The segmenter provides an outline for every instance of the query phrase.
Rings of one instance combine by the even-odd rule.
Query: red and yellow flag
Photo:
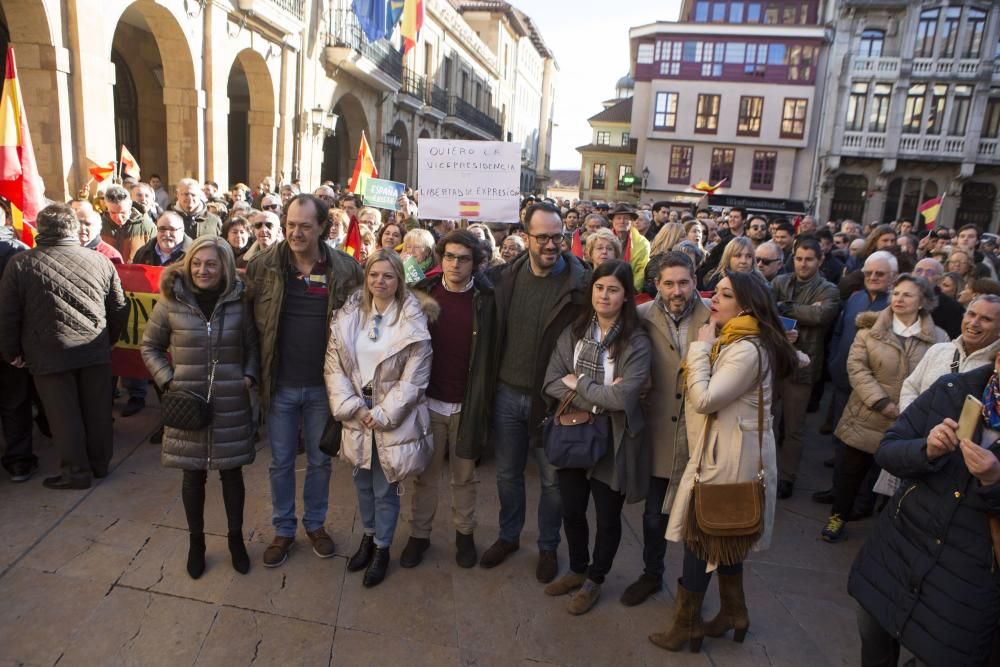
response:
[[[140,181],[140,168],[138,163],[134,157],[130,152],[125,145],[121,145],[121,158],[122,172]]]
[[[342,247],[343,252],[344,252],[360,262],[362,247],[362,242],[359,223],[356,217],[352,216],[349,225]]]
[[[424,15],[424,0],[405,0],[404,4],[400,31],[403,38],[403,54],[405,55],[416,43],[418,39],[418,34],[423,25]]]
[[[17,75],[13,48],[8,46],[4,81],[0,102],[0,195],[10,201],[13,226],[22,242],[33,247],[36,233],[35,219],[44,201],[42,183],[39,177]]]
[[[712,195],[727,182],[725,178],[714,185],[711,185],[704,180],[700,180],[699,182],[690,186],[694,189]]]
[[[88,168],[88,172],[94,180],[99,183],[114,175],[115,163],[113,160],[108,162],[105,164],[99,164],[88,158],[89,167]]]
[[[152,379],[142,360],[140,346],[146,325],[159,298],[160,277],[165,267],[131,264],[126,265],[116,264],[115,268],[118,272],[128,304],[126,323],[119,339],[115,342],[112,352],[112,371],[116,376],[132,378]]]
[[[349,186],[349,190],[355,194],[364,194],[367,181],[370,178],[378,178],[378,172],[364,132],[362,132],[362,136],[357,155],[354,171]]]
[[[931,229],[935,226],[940,210],[944,195],[927,200],[918,206],[918,212],[923,216],[925,229]]]
[[[472,218],[479,217],[481,208],[480,202],[476,201],[467,201],[463,200],[459,202],[459,216],[463,218]]]

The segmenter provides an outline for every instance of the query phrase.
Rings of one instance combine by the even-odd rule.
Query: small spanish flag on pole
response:
[[[945,195],[927,200],[918,206],[918,212],[924,217],[924,228],[928,230],[933,229],[940,212],[941,205]]]
[[[99,164],[88,158],[90,165],[88,168],[88,172],[91,176],[93,180],[99,183],[114,175],[116,166],[114,161],[110,161],[105,164]]]
[[[357,155],[354,171],[348,189],[355,194],[364,194],[368,178],[378,178],[378,172],[364,132],[363,131]]]
[[[41,181],[39,177],[17,75],[13,47],[7,47],[5,76],[0,101],[0,195],[10,201],[12,224],[20,240],[29,246],[33,246],[36,232],[35,220],[44,200]]]
[[[120,158],[121,170],[124,174],[140,180],[140,168],[138,163],[134,156],[130,152],[125,145],[122,144]]]
[[[352,216],[349,225],[342,247],[343,252],[351,256],[358,261],[361,262],[362,242],[359,223],[356,217]]]

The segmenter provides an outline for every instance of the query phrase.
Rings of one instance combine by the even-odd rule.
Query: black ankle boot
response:
[[[375,548],[373,535],[364,534],[358,549],[354,555],[349,560],[347,567],[348,571],[353,572],[359,571],[366,568],[371,561]]]
[[[389,548],[376,547],[373,556],[364,576],[363,583],[364,587],[373,587],[381,583],[385,578],[388,568],[390,557]]]
[[[250,565],[250,560],[243,539],[242,532],[234,534],[230,533],[228,536],[228,542],[233,568],[241,574],[245,574],[249,571]]]
[[[187,563],[187,570],[192,579],[197,579],[204,573],[205,567],[205,555],[206,549],[204,533],[191,533]]]

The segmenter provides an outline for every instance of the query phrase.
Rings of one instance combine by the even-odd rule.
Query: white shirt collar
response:
[[[469,281],[462,289],[458,290],[453,290],[448,286],[447,281],[442,278],[441,284],[445,291],[456,293],[464,293],[470,290],[474,285],[474,277],[470,277]]]
[[[894,315],[893,316],[893,332],[897,335],[903,337],[911,337],[921,333],[921,320],[919,315],[912,325],[907,326]]]

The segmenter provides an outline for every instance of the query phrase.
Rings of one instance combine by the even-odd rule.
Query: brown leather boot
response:
[[[690,651],[697,654],[700,650],[704,634],[703,622],[701,616],[701,610],[704,594],[692,592],[684,588],[678,580],[676,612],[673,623],[667,631],[650,634],[648,639],[658,646],[667,650],[675,652],[679,651],[686,643],[690,643]]]
[[[748,611],[745,603],[742,572],[734,575],[718,575],[721,608],[717,616],[704,625],[704,634],[710,637],[722,637],[731,629],[735,630],[734,635],[734,641],[740,643],[744,641],[749,625]]]

